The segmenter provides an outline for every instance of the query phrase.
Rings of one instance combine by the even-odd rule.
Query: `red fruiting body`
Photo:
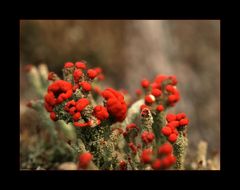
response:
[[[143,142],[147,144],[152,142],[153,141],[155,137],[153,133],[152,132],[144,131],[141,136]]]
[[[151,91],[152,95],[154,95],[156,97],[157,97],[161,96],[162,92],[161,90],[154,88],[156,89],[152,89],[152,93]]]
[[[78,168],[86,169],[91,161],[93,157],[91,153],[87,152],[84,153],[79,156],[79,163]]]
[[[76,103],[76,107],[77,111],[81,112],[89,103],[89,100],[85,98],[81,98],[83,99],[79,99]]]
[[[91,91],[91,84],[87,83],[89,82],[84,81],[82,82],[79,83],[79,84],[82,88],[83,90],[87,92]]]
[[[92,125],[92,121],[87,121],[89,122],[83,123],[75,122],[73,123],[75,127],[81,127],[79,128],[84,127],[88,127]]]
[[[151,84],[152,89],[156,89],[157,88],[158,89],[162,87],[158,84],[159,83],[154,82]]]
[[[68,82],[62,80],[58,80],[54,82],[48,87],[48,93],[45,95],[44,100],[45,98],[45,103],[50,107],[60,103],[67,99],[71,97],[73,92],[72,91],[72,84]]]
[[[177,137],[179,133],[178,132],[178,131],[175,129],[171,132],[177,135]]]
[[[101,73],[102,73],[102,69],[99,67],[92,69],[95,70],[97,74],[97,75]]]
[[[164,110],[164,109],[163,105],[158,105],[156,109],[156,110],[160,112]]]
[[[116,121],[122,122],[125,119],[127,111],[127,105],[125,101],[124,100],[124,96],[119,92],[111,88],[107,88],[101,93],[103,97],[107,100],[106,105],[107,109],[109,113],[114,119]]]
[[[172,126],[172,128],[175,128],[179,126],[179,121],[171,121],[171,122],[167,124],[170,126]]]
[[[86,64],[80,61],[75,63],[75,67],[78,69],[84,69],[82,70],[86,69]]]
[[[176,116],[174,114],[168,113],[170,114],[167,114],[166,118],[168,122],[175,121],[176,120]]]
[[[44,106],[48,112],[52,112],[53,110],[53,106],[52,106],[45,102],[44,105]]]
[[[74,115],[76,111],[76,107],[72,107],[69,109],[69,113],[72,115]]]
[[[155,100],[154,96],[150,95],[146,95],[148,96],[145,96],[145,103],[148,104],[152,104]]]
[[[80,69],[76,69],[73,74],[75,84],[76,83],[78,83],[83,73],[82,72]]]
[[[152,142],[153,141],[155,137],[154,133],[150,132],[147,134],[147,138],[149,142]]]
[[[102,121],[103,120],[108,119],[109,115],[108,111],[107,110],[104,106],[98,105],[97,107],[96,105],[93,111],[93,115],[97,118]]]
[[[176,115],[176,119],[179,121],[182,119],[186,118],[186,114],[184,113],[179,113]]]
[[[167,127],[163,127],[161,131],[165,136],[169,136],[172,132],[171,128],[166,126]]]
[[[146,108],[148,109],[150,108],[146,105],[144,104],[140,106],[140,109],[141,111]]]
[[[173,143],[177,140],[177,135],[175,133],[171,133],[173,134],[169,135],[168,140]]]
[[[162,162],[161,160],[157,158],[155,161],[154,159],[154,161],[151,165],[152,169],[157,170],[161,168]]]
[[[133,130],[131,129],[136,129],[138,132],[140,130],[138,126],[137,128],[137,125],[134,123],[130,123],[132,124],[127,125],[126,130],[127,132]]]
[[[176,89],[171,85],[167,85],[165,88],[168,92],[175,93]]]
[[[138,89],[135,91],[136,95],[140,96],[142,93],[143,92],[139,89]]]
[[[49,72],[48,75],[48,80],[53,81],[54,79],[55,73],[53,72]]]
[[[176,76],[171,76],[168,78],[172,80],[172,85],[176,85],[178,81],[177,82]]]
[[[148,80],[144,79],[141,81],[141,86],[144,88],[148,88],[150,84],[150,82]]]
[[[165,168],[169,168],[172,164],[170,159],[166,156],[167,157],[165,157],[161,160],[162,162],[162,167]]]
[[[133,142],[130,142],[128,145],[130,149],[131,149],[134,154],[138,153],[137,152],[137,148],[134,144]]]
[[[65,111],[69,111],[70,108],[76,105],[76,102],[74,100],[70,100],[72,101],[67,102],[64,108]]]
[[[175,164],[176,160],[176,157],[172,154],[170,154],[166,157],[171,165]]]
[[[120,169],[122,170],[126,170],[127,168],[127,163],[125,161],[121,160],[119,164]]]
[[[179,122],[180,126],[183,126],[188,125],[189,122],[187,118],[183,119],[182,118]]]
[[[73,115],[73,119],[74,121],[78,121],[79,120],[81,116],[80,112],[78,112]]]
[[[57,120],[55,112],[50,112],[50,118],[54,121],[56,121]]]
[[[155,81],[156,83],[161,85],[162,82],[167,79],[167,76],[163,75],[158,75],[157,77],[156,75]]]
[[[103,74],[99,74],[97,77],[97,79],[101,81],[105,79],[105,76]]]
[[[97,75],[97,72],[93,69],[89,69],[87,72],[87,74],[90,79],[94,79]]]
[[[160,146],[158,150],[158,154],[166,154],[167,155],[172,153],[173,152],[173,148],[171,144],[167,143],[164,143],[164,144]]]
[[[64,66],[64,68],[70,68],[74,66],[75,65],[71,62],[66,62]]]
[[[142,152],[141,156],[141,160],[144,164],[145,162],[145,164],[150,162],[152,158],[152,149],[144,149]]]

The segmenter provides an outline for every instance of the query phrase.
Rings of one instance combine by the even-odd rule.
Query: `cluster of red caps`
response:
[[[49,85],[47,94],[45,96],[45,107],[48,112],[50,112],[50,118],[55,121],[58,119],[57,115],[54,111],[55,106],[64,102],[64,111],[68,112],[72,117],[72,121],[74,122],[74,126],[78,127],[82,127],[91,126],[93,121],[90,121],[82,123],[78,122],[82,115],[81,113],[91,102],[86,98],[81,98],[75,102],[72,98],[73,93],[79,88],[83,93],[89,93],[92,89],[91,83],[95,78],[99,80],[103,80],[104,78],[101,68],[87,69],[85,62],[76,62],[74,65],[71,61],[64,64],[64,69],[72,72],[74,82],[74,86],[69,82],[62,80],[56,80],[55,74],[52,72],[49,73],[48,79],[53,81],[53,83]],[[107,88],[107,89],[101,92],[98,88],[98,94],[101,94],[106,100],[106,106],[99,105],[95,106],[93,110],[93,114],[98,120],[98,125],[102,121],[108,119],[110,114],[115,121],[122,121],[126,118],[127,106],[124,100],[124,96],[119,92],[111,88]],[[86,70],[86,72],[83,71]]]
[[[155,157],[151,148],[145,149],[142,151],[141,158],[141,162],[145,164],[151,164],[152,169],[158,170],[159,169],[166,169],[172,166],[176,162],[176,158],[173,154],[173,148],[171,144],[167,143],[165,143],[158,148],[157,154]]]
[[[170,113],[166,116],[167,123],[168,122],[166,126],[162,128],[161,133],[162,131],[162,134],[168,137],[168,141],[172,143],[173,143],[177,140],[178,136],[178,129],[181,127],[188,125],[189,121],[187,118],[185,113],[179,113],[175,115]]]
[[[115,122],[116,121],[122,122],[126,117],[127,109],[127,105],[125,101],[124,100],[124,96],[119,92],[111,88],[108,88],[101,93],[104,98],[105,98],[106,102],[106,106],[109,113],[113,118]]]
[[[145,99],[145,103],[144,105],[150,106],[158,100],[163,100],[165,95],[167,95],[167,97],[168,105],[172,106],[176,105],[174,104],[179,101],[180,97],[180,95],[177,89],[176,88],[177,81],[176,76],[172,76],[158,75],[151,84],[150,80],[144,79],[141,81],[141,85],[144,90],[144,92],[147,92],[147,94],[144,99]],[[158,106],[157,104],[156,110],[160,112],[164,110],[164,109],[163,105],[159,104]],[[139,89],[138,90],[137,88],[136,93],[139,97],[142,93],[143,92]],[[164,81],[168,81],[167,85],[163,85]]]

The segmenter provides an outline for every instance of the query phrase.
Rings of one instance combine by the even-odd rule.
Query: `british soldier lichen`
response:
[[[96,68],[88,69],[85,61],[79,61],[75,63],[68,62],[64,65],[63,72],[63,81],[53,72],[49,72],[45,86],[48,85],[44,99],[44,107],[49,113],[49,117],[55,122],[59,122],[59,126],[65,135],[68,143],[78,156],[76,160],[79,169],[110,169],[123,170],[132,169],[137,170],[184,169],[184,159],[186,152],[187,143],[186,130],[189,121],[185,113],[171,114],[173,113],[167,113],[168,109],[175,105],[180,99],[180,94],[176,86],[178,81],[175,76],[158,75],[152,82],[146,79],[141,80],[141,89],[136,89],[137,100],[130,104],[125,98],[123,93],[112,88],[102,90],[98,83],[104,79],[101,68]],[[36,104],[33,100],[28,105],[43,114],[43,102]],[[36,81],[32,84],[39,88],[40,82]],[[29,72],[31,77],[36,71],[32,73],[30,67]],[[55,138],[57,134],[52,132]],[[74,132],[74,135],[69,134]]]

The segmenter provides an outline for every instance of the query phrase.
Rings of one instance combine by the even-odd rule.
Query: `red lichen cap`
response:
[[[171,126],[171,128],[175,128],[179,126],[179,121],[170,121],[172,122],[168,123],[168,126]]]
[[[135,91],[136,95],[140,96],[142,93],[143,92],[139,89],[138,89]]]
[[[76,107],[77,111],[81,112],[89,103],[89,100],[85,98],[81,98],[83,99],[79,99],[76,103]]]
[[[141,160],[144,164],[145,162],[145,164],[150,162],[152,158],[152,149],[144,149],[142,152],[141,156]]]
[[[160,112],[164,110],[164,109],[163,105],[158,105],[156,109],[156,110]]]
[[[147,104],[151,104],[155,101],[155,97],[152,95],[149,95],[145,96],[145,103]]]
[[[131,123],[126,126],[126,131],[131,131],[132,129],[136,129],[138,132],[140,130],[138,126],[137,128],[137,125],[135,123]]]
[[[136,154],[137,152],[137,148],[134,144],[133,142],[130,142],[128,145],[131,150],[132,150],[133,154]]]
[[[165,136],[169,136],[172,132],[172,129],[171,128],[166,126],[167,127],[163,127],[161,131]]]
[[[178,81],[177,80],[176,76],[172,75],[174,76],[169,76],[169,79],[171,79],[172,83],[171,82],[172,85],[176,85]]]
[[[45,96],[44,98],[46,103],[52,106],[53,106],[62,102],[67,99],[71,97],[73,92],[72,89],[72,84],[63,80],[58,80],[54,82],[48,87],[48,92]]]
[[[151,165],[152,169],[156,170],[160,169],[162,165],[162,161],[161,160],[157,158],[156,161],[155,159]]]
[[[152,142],[154,140],[155,136],[152,132],[144,131],[141,136],[142,141],[147,144]]]
[[[163,83],[161,82],[167,79],[167,76],[163,75],[157,75],[155,79],[155,82],[158,83]]]
[[[124,100],[124,96],[119,92],[111,88],[107,88],[101,93],[103,97],[107,100],[106,105],[108,112],[114,119],[116,121],[122,122],[126,117],[127,109],[127,105],[125,101]]]
[[[75,69],[74,73],[73,74],[75,84],[76,83],[78,83],[83,73],[82,72],[80,69]]]
[[[92,125],[92,121],[90,121],[83,123],[75,122],[72,124],[76,127],[80,127],[80,128],[84,127],[88,127]]]
[[[186,118],[186,114],[184,113],[179,113],[176,115],[176,119],[180,121],[182,119]]]
[[[50,118],[54,121],[56,121],[57,120],[55,112],[50,112]]]
[[[94,79],[97,75],[97,72],[93,69],[88,69],[87,74],[90,79]]]
[[[181,119],[179,122],[180,125],[183,126],[188,125],[189,121],[186,117],[185,119]]]
[[[167,114],[166,118],[168,122],[175,121],[176,119],[176,115],[170,113],[168,114]]]
[[[93,111],[93,115],[97,118],[102,121],[103,120],[104,120],[108,119],[109,115],[109,114],[107,110],[104,106],[98,105],[99,106],[95,106]]]
[[[146,105],[144,104],[140,106],[140,109],[141,111],[146,108],[148,109],[150,108]]]
[[[162,92],[162,91],[156,88],[151,90],[153,91],[151,92],[153,96],[154,95],[156,97],[157,97],[161,96]]]
[[[76,102],[74,100],[70,100],[72,101],[67,102],[65,106],[64,105],[64,110],[68,112],[70,109],[72,107],[76,105]]]
[[[141,86],[144,88],[148,88],[150,84],[150,83],[147,79],[143,79],[141,82]]]
[[[74,121],[78,121],[79,120],[81,116],[80,112],[78,112],[73,115],[73,119]]]
[[[91,153],[87,152],[84,153],[79,156],[79,161],[78,168],[86,169],[91,161],[93,157]]]
[[[174,133],[171,134],[171,136],[170,134],[168,138],[169,142],[170,142],[174,143],[177,139],[178,136]]]
[[[80,61],[79,61],[75,63],[75,67],[78,69],[83,69],[83,70],[87,68],[85,63]]]
[[[119,163],[119,166],[120,170],[126,170],[127,168],[127,163],[123,160],[122,159]]]
[[[66,62],[64,66],[64,68],[70,68],[74,66],[75,65],[71,62]]]
[[[91,92],[91,84],[85,81],[81,82],[78,84],[82,87],[83,91],[89,92],[90,90]]]
[[[48,75],[48,80],[50,81],[54,81],[54,79],[56,75],[54,72],[49,72]]]
[[[164,143],[163,145],[159,147],[158,152],[158,154],[166,154],[167,155],[172,153],[173,152],[173,148],[171,144],[168,143]]]

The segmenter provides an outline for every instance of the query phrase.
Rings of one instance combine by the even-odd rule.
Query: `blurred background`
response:
[[[144,78],[151,80],[158,74],[172,75],[176,75],[179,82],[178,86],[181,96],[181,100],[175,107],[170,109],[169,112],[185,112],[190,119],[189,138],[189,145],[188,158],[190,159],[196,151],[199,141],[204,140],[209,143],[208,154],[215,154],[220,152],[220,21],[216,20],[20,20],[20,110],[22,115],[25,110],[24,104],[35,96],[28,87],[23,69],[26,64],[38,65],[41,63],[46,63],[51,71],[55,71],[59,76],[63,76],[61,70],[65,62],[70,61],[86,60],[89,67],[102,67],[106,78],[105,83],[109,86],[119,89],[126,89],[131,95],[135,96],[135,90],[140,87],[140,81]],[[36,113],[32,113],[31,117],[23,120],[22,116],[20,125],[25,127],[31,124],[32,119]]]

